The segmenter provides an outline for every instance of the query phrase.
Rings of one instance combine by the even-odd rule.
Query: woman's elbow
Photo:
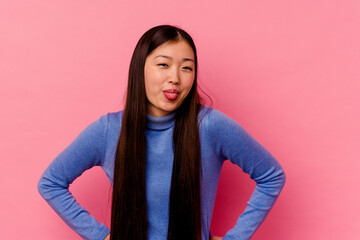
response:
[[[46,200],[49,198],[50,198],[51,193],[56,189],[53,182],[49,180],[46,176],[42,175],[39,180],[37,184],[37,188],[40,195]]]
[[[281,185],[281,190],[284,186],[286,181],[286,177],[287,178],[284,170],[282,168],[282,171],[279,177],[279,181]]]
[[[44,197],[44,196],[46,193],[46,184],[43,176],[42,175],[37,184],[37,189],[40,195]]]

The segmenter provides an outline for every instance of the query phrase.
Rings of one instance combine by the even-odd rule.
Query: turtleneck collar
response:
[[[165,130],[172,127],[174,125],[175,121],[175,119],[176,111],[174,111],[169,114],[165,116],[161,117],[157,117],[146,114],[147,118],[147,120],[146,127],[150,129],[157,130]]]

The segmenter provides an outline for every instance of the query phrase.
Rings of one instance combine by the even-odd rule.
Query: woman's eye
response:
[[[165,67],[169,66],[168,65],[163,63],[159,64],[158,65],[158,66]]]
[[[184,67],[184,69],[191,71],[193,69],[189,67]]]

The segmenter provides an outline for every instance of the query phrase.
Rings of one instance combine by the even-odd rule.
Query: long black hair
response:
[[[201,240],[201,192],[200,188],[201,158],[198,119],[198,114],[202,105],[197,89],[197,55],[195,45],[190,35],[178,27],[167,25],[161,25],[152,28],[144,33],[138,42],[133,53],[129,69],[127,93],[120,134],[116,151],[114,171],[110,240],[138,240],[147,239],[148,223],[146,195],[145,162],[146,140],[145,136],[147,101],[145,92],[144,69],[146,58],[157,47],[167,42],[176,42],[184,39],[190,46],[194,52],[195,70],[195,77],[192,88],[181,105],[176,111],[176,117],[173,135],[174,162],[171,182],[168,231],[168,240]]]

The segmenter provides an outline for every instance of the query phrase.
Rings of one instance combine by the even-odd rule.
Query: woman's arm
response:
[[[213,109],[210,116],[212,124],[212,134],[215,148],[219,157],[223,159],[228,159],[233,163],[237,165],[256,182],[256,187],[249,200],[246,209],[239,217],[235,226],[225,234],[222,240],[245,240],[250,239],[269,213],[281,191],[285,183],[285,173],[279,163],[269,151],[265,149],[262,145],[234,120],[217,110]]]
[[[64,149],[49,165],[41,177],[38,183],[38,190],[41,195],[55,211],[65,222],[69,226],[80,235],[83,239],[98,240],[102,240],[108,235],[109,230],[104,224],[100,223],[87,211],[79,204],[69,191],[69,185],[79,176],[85,171],[90,168],[97,165],[101,165],[104,157],[104,153],[106,145],[107,117],[108,116],[104,115],[84,129],[71,144]]]

